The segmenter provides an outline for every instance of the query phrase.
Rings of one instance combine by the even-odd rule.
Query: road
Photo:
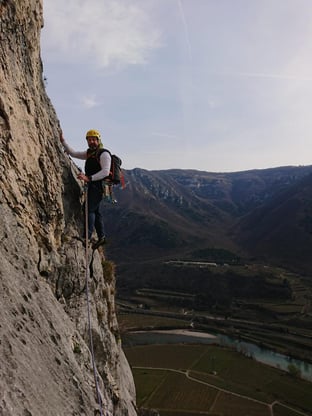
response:
[[[281,402],[277,401],[273,401],[272,403],[268,403],[237,393],[218,387],[214,385],[195,378],[189,375],[190,371],[188,370],[185,371],[168,368],[156,367],[148,367],[132,366],[133,369],[153,370],[168,371],[178,373],[183,375],[190,380],[207,386],[208,387],[218,390],[218,392],[222,392],[231,395],[263,405],[267,407],[269,416],[274,416],[274,405],[278,405],[288,409],[297,414],[303,416],[310,416],[310,414],[303,412],[285,404]]]

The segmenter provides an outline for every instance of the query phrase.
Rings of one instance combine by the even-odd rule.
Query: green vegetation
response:
[[[208,415],[221,416],[245,415],[256,416],[288,416],[309,415],[312,411],[311,383],[293,377],[286,373],[261,364],[234,351],[220,347],[203,345],[150,345],[125,348],[126,355],[132,367],[137,390],[137,404],[146,408],[157,408],[162,416],[176,415],[191,416],[198,416],[203,412]]]
[[[207,332],[224,334],[236,339],[248,341],[311,363],[312,337],[312,285],[310,279],[278,268],[261,265],[218,265],[203,261],[183,260],[168,259],[159,264],[137,264],[129,286],[125,292],[119,291],[125,296],[120,302],[118,319],[126,338],[128,329],[162,329],[193,328]],[[159,409],[161,416],[197,416],[204,414],[211,416],[285,416],[312,415],[312,384],[301,379],[299,369],[290,363],[288,373],[263,365],[232,350],[210,345],[174,345],[170,344],[124,348],[133,371],[137,388],[139,406]]]
[[[292,292],[289,282],[280,272],[261,266],[223,266],[211,267],[211,263],[186,261],[177,261],[173,260],[160,263],[138,263],[133,270],[128,266],[120,266],[118,271],[123,277],[122,282],[124,289],[120,283],[119,290],[122,294],[125,287],[128,300],[136,291],[148,288],[154,299],[158,290],[159,303],[163,302],[168,306],[168,298],[174,291],[176,296],[171,296],[170,304],[180,307],[186,307],[198,310],[218,310],[226,314],[233,310],[233,302],[248,300],[265,301],[273,300],[280,303],[290,301]],[[166,292],[167,298],[160,299]]]
[[[138,263],[136,269],[128,272],[132,272],[131,281],[124,280],[126,290],[119,289],[119,301],[128,304],[125,308],[121,307],[120,311],[135,313],[134,323],[130,328],[139,328],[135,321],[145,319],[144,328],[153,327],[180,328],[190,325],[194,328],[210,332],[216,332],[246,340],[303,360],[312,362],[312,284],[309,278],[295,274],[283,269],[259,264],[213,266],[208,263],[183,260],[168,260],[158,264]],[[148,323],[152,315],[159,320],[161,315],[181,322]],[[138,317],[138,312],[150,316],[143,318]],[[145,274],[148,268],[150,274]]]
[[[188,256],[194,260],[203,260],[209,262],[215,262],[219,264],[236,264],[234,265],[242,264],[242,259],[234,253],[233,253],[228,250],[220,248],[205,248],[197,250],[190,253]]]
[[[288,367],[289,374],[294,377],[300,378],[301,377],[301,373],[300,369],[293,364],[289,364]]]
[[[140,329],[163,328],[161,329],[170,328],[189,328],[189,322],[176,319],[159,316],[153,316],[141,314],[120,314],[118,317],[119,326],[121,330],[127,331],[131,330]]]
[[[73,352],[76,354],[80,354],[81,352],[81,346],[77,343],[74,344]]]

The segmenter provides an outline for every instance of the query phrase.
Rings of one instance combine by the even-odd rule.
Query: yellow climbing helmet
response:
[[[90,137],[94,137],[98,138],[99,141],[100,139],[100,132],[96,130],[93,129],[89,130],[86,134],[86,138]]]

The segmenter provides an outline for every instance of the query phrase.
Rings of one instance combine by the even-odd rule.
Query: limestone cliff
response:
[[[92,416],[99,414],[90,355],[85,284],[85,252],[82,244],[76,237],[81,233],[82,215],[79,199],[81,190],[76,180],[75,168],[59,144],[59,122],[45,91],[40,54],[40,32],[43,24],[41,0],[0,0],[0,7],[0,187],[0,416],[60,416],[79,415]],[[90,306],[96,365],[101,378],[99,382],[105,415],[135,415],[135,393],[132,375],[120,345],[114,302],[115,277],[113,265],[107,261],[102,261],[96,252],[94,267],[94,279],[90,279]]]

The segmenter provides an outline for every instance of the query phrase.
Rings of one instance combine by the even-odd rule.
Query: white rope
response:
[[[85,250],[86,266],[85,270],[86,270],[85,276],[86,284],[85,283],[86,291],[87,304],[88,324],[89,331],[90,351],[91,353],[94,378],[96,388],[97,400],[99,407],[100,411],[100,415],[103,416],[102,402],[100,392],[98,381],[98,377],[95,360],[93,341],[91,325],[91,314],[90,310],[89,289],[89,257],[88,252],[89,246],[88,248],[89,243],[88,232],[88,188],[86,184],[85,189]]]

